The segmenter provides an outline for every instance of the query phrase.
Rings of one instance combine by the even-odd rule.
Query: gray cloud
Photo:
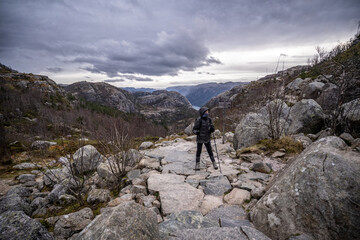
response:
[[[107,79],[102,81],[105,81],[103,82],[112,83],[119,82],[123,82],[126,80],[122,79]]]
[[[318,45],[327,41],[335,41],[356,31],[359,18],[360,4],[359,0],[306,0],[302,1],[288,0],[269,1],[265,0],[247,0],[243,1],[233,0],[222,1],[214,0],[200,1],[196,0],[180,1],[156,0],[149,1],[111,0],[106,1],[84,0],[72,1],[60,0],[56,1],[36,0],[1,0],[0,8],[0,61],[21,71],[33,72],[39,69],[55,70],[52,66],[56,66],[60,69],[69,64],[93,73],[103,73],[115,78],[125,74],[141,74],[147,76],[176,75],[181,71],[193,71],[200,67],[221,63],[221,59],[215,59],[212,55],[212,51],[239,49],[254,50],[273,47],[294,46],[308,44]],[[248,67],[255,70],[253,66]]]
[[[46,68],[47,71],[55,73],[58,73],[63,71],[63,68],[57,67],[50,67]]]

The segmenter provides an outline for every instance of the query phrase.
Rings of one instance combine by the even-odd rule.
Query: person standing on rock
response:
[[[195,170],[200,170],[200,157],[202,149],[202,145],[204,144],[206,148],[212,162],[214,168],[218,170],[218,167],[215,161],[211,146],[210,139],[211,141],[211,133],[215,131],[215,128],[210,117],[209,116],[209,110],[207,107],[203,107],[199,109],[200,118],[196,119],[192,132],[197,135],[197,144],[196,161]]]

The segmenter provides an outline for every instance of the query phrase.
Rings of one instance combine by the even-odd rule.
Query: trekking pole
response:
[[[215,134],[213,134],[215,148],[216,150],[218,161],[220,172],[222,175],[221,164],[220,166],[220,161],[217,148],[215,138]]]

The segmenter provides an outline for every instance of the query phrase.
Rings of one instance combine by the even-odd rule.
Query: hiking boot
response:
[[[215,161],[212,162],[212,163],[215,170],[219,169],[218,168],[218,167]]]
[[[195,170],[196,171],[200,170],[200,164],[201,163],[197,162],[196,161]]]

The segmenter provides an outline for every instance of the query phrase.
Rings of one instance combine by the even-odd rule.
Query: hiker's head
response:
[[[207,114],[205,113],[209,114],[209,108],[205,107],[201,107],[199,110],[199,113],[201,117],[204,117],[204,114]]]

